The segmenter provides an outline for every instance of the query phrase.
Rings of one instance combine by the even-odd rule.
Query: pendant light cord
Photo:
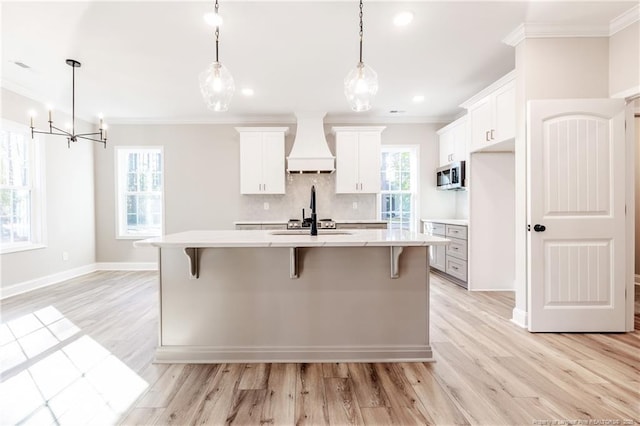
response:
[[[219,25],[216,25],[215,35],[216,41],[216,53],[215,62],[219,62],[218,56],[219,40]],[[219,7],[218,0],[215,0],[215,5],[214,7],[215,15],[219,17],[218,12]]]
[[[72,135],[75,135],[75,69],[75,65],[71,65],[72,69],[72,131]]]
[[[362,56],[363,34],[363,4],[362,0],[360,0],[359,6],[360,10],[359,15],[360,22],[359,23],[360,28],[359,31],[359,62],[362,63]]]

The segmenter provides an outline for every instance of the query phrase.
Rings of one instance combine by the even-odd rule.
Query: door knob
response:
[[[547,228],[543,225],[538,224],[534,225],[534,231],[537,232],[544,232],[546,229]]]

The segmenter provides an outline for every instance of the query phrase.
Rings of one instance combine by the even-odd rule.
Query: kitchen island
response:
[[[417,233],[387,230],[332,230],[313,237],[303,231],[190,231],[136,242],[135,246],[153,246],[160,249],[160,335],[155,361],[200,363],[233,362],[427,361],[432,358],[429,336],[429,299],[428,246],[448,244],[448,240]]]

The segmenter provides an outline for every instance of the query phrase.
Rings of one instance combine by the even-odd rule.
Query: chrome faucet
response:
[[[311,216],[311,224],[310,235],[318,235],[317,225],[316,204],[316,194],[315,187],[316,186],[312,185],[311,190],[311,198],[310,202]]]

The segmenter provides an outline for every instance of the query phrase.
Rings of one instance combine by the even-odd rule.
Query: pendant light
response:
[[[359,61],[354,69],[351,70],[344,80],[344,89],[345,95],[351,107],[355,111],[366,111],[371,109],[371,101],[378,90],[378,84],[377,73],[370,67],[363,62],[362,57],[363,29],[363,2],[360,0],[359,6],[360,10],[359,15]]]
[[[219,112],[227,111],[235,90],[235,86],[233,78],[226,67],[219,61],[219,29],[222,21],[218,13],[219,6],[217,0],[215,2],[214,13],[217,19],[212,20],[216,24],[215,35],[215,42],[216,50],[215,61],[209,65],[209,67],[199,75],[200,90],[208,108],[214,111]]]

